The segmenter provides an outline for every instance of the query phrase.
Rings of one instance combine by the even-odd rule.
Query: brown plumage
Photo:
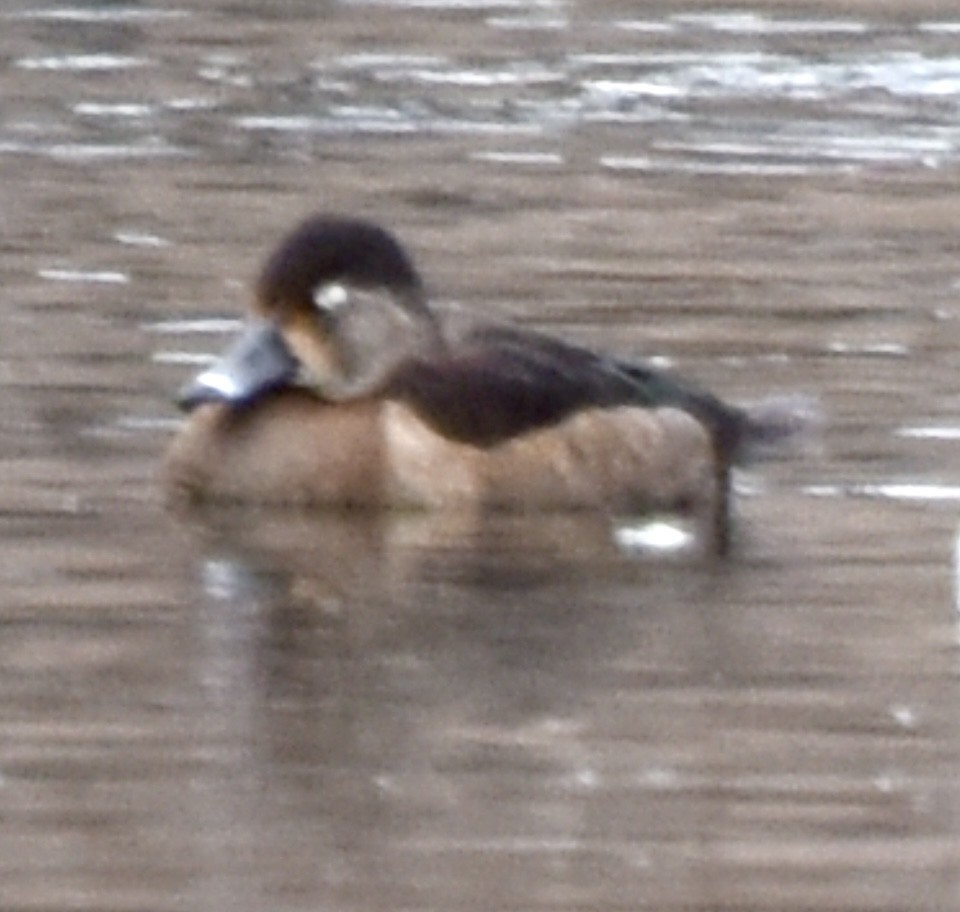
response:
[[[441,321],[428,305],[418,273],[400,244],[381,227],[359,220],[318,215],[297,227],[268,259],[258,280],[251,328],[224,358],[185,389],[180,402],[191,413],[168,453],[167,476],[172,489],[191,498],[317,505],[415,506],[460,508],[641,510],[656,507],[703,509],[714,517],[716,529],[725,538],[730,467],[755,440],[788,435],[793,429],[790,417],[773,412],[763,421],[672,375],[641,363],[606,356],[549,336],[504,325]]]

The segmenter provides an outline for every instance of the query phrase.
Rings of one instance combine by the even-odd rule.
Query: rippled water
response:
[[[947,4],[668,5],[550,0],[400,0],[52,4],[10,0],[0,9],[0,166],[3,176],[0,444],[0,893],[3,909],[413,909],[954,910],[959,897],[956,557],[960,527],[957,211],[960,15]],[[185,516],[166,511],[154,475],[176,422],[172,392],[237,330],[250,277],[277,233],[315,207],[368,215],[396,228],[418,257],[434,295],[624,353],[656,356],[736,400],[797,389],[822,399],[826,425],[807,453],[738,477],[738,540],[729,561],[711,560],[670,517],[618,525],[592,518],[296,516],[235,510]]]

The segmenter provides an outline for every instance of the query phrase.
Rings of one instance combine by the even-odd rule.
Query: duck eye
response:
[[[313,294],[313,301],[318,311],[324,316],[329,316],[345,306],[349,301],[349,293],[346,287],[339,283],[328,283],[315,287]]]

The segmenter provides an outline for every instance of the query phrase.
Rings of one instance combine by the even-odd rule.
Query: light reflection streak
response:
[[[882,483],[817,484],[804,487],[803,493],[811,496],[828,498],[849,497],[863,497],[915,503],[938,503],[951,504],[960,502],[960,485],[906,482]]]

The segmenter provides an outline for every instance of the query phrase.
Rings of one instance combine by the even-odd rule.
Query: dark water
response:
[[[9,0],[0,9],[0,272],[0,596],[0,903],[4,910],[264,909],[287,910],[955,910],[960,904],[958,654],[954,578],[960,500],[958,178],[960,166],[960,15],[948,4],[715,5],[526,0],[41,5]],[[742,476],[735,554],[719,563],[689,546],[659,551],[654,529],[579,518],[296,516],[231,511],[182,518],[165,511],[154,475],[177,418],[170,395],[236,327],[259,257],[287,225],[315,207],[372,216],[398,230],[419,258],[435,295],[625,353],[655,354],[735,400],[797,389],[820,397],[828,420],[812,452]]]

